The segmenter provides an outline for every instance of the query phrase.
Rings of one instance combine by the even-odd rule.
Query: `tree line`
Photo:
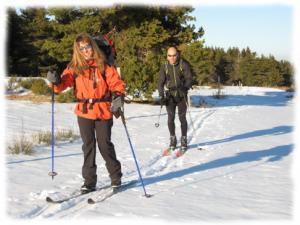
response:
[[[128,94],[150,96],[156,88],[156,84],[160,65],[166,61],[166,47],[172,45],[176,45],[180,51],[181,57],[185,59],[190,63],[194,77],[194,85],[212,85],[217,83],[225,85],[240,84],[248,86],[292,86],[294,81],[294,71],[290,62],[285,60],[276,60],[274,56],[260,56],[248,48],[242,49],[234,47],[228,49],[207,47],[203,44],[205,31],[202,27],[198,30],[190,23],[196,19],[189,14],[195,9],[191,7],[161,6],[134,6],[117,5],[107,8],[72,7],[68,8],[26,8],[22,9],[10,8],[7,11],[8,30],[7,35],[7,76],[45,76],[50,67],[55,67],[60,73],[71,60],[73,41],[78,33],[87,32],[92,35],[106,34],[115,29],[116,31],[111,33],[111,38],[115,44],[117,54],[116,65],[121,68],[122,78],[126,81]]]

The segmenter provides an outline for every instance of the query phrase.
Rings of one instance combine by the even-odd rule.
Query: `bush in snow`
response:
[[[63,129],[61,130],[55,130],[54,134],[55,136],[55,141],[71,141],[71,143],[74,139],[79,138],[79,135],[77,135],[71,130],[67,130]],[[38,144],[42,144],[51,145],[52,141],[52,135],[51,131],[42,131],[35,135],[34,138]]]
[[[41,144],[50,145],[52,144],[52,135],[51,131],[42,131],[37,134],[31,135],[31,137],[26,137],[22,134],[20,138],[15,139],[7,148],[8,153],[13,154],[21,154],[32,155],[34,146]],[[63,130],[56,130],[55,133],[55,142],[58,141],[68,141],[72,142],[80,136],[76,134],[73,132],[75,131],[62,129]]]
[[[34,81],[35,80],[31,78],[29,79],[21,79],[18,83],[18,85],[26,89],[30,90]]]
[[[71,103],[76,102],[76,99],[74,93],[74,89],[70,89],[70,90],[60,93],[56,98],[56,101],[60,103]]]
[[[49,87],[43,79],[34,79],[32,82],[32,84],[31,89],[34,94],[42,95],[46,95],[51,93],[51,91]]]
[[[15,139],[13,143],[12,144],[8,146],[8,152],[12,154],[20,154],[22,153],[27,155],[31,155],[33,152],[33,146],[34,146],[33,142],[29,141],[23,134],[19,139]]]
[[[18,78],[13,76],[9,78],[6,86],[6,90],[13,90],[17,87],[18,79]]]

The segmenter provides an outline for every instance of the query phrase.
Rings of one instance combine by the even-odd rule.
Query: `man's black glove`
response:
[[[61,83],[61,76],[56,73],[58,72],[54,71],[50,71],[52,70],[48,71],[47,76],[47,80],[52,83],[52,84],[57,85]]]
[[[160,99],[160,103],[161,107],[162,105],[166,105],[167,101],[167,99],[163,96],[161,96]]]
[[[189,88],[184,86],[182,86],[179,88],[181,92],[186,93],[188,92]]]
[[[112,98],[111,111],[116,118],[119,118],[120,114],[121,116],[121,111],[123,107],[124,103],[124,96],[120,93],[115,92],[113,93],[112,94]]]

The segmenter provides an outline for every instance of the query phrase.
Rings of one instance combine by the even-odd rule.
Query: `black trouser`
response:
[[[172,97],[174,96],[169,96],[168,100],[167,101],[166,107],[168,115],[168,126],[170,134],[170,136],[175,136],[175,124],[174,122],[175,118],[176,106],[178,106],[178,114],[181,125],[181,135],[183,136],[187,136],[187,124],[186,115],[187,107],[185,99],[187,99],[186,97],[178,98]]]
[[[122,175],[121,170],[121,164],[117,159],[113,143],[111,141],[111,130],[113,123],[113,119],[107,120],[94,120],[78,117],[78,121],[80,132],[81,137],[83,142],[82,148],[84,155],[84,161],[82,169],[82,175],[85,181],[85,184],[88,185],[95,186],[97,182],[97,175],[96,154],[96,140],[97,138],[98,147],[102,156],[106,163],[106,167],[110,176],[111,180],[119,179]]]

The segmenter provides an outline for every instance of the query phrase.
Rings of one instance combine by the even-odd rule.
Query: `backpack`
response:
[[[116,52],[113,41],[110,39],[105,35],[99,35],[92,38],[95,40],[95,41],[100,50],[103,52],[107,60],[107,63],[111,66],[113,66],[116,58]]]

